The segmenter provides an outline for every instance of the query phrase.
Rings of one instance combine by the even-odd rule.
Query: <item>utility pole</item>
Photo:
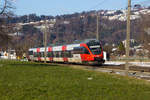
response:
[[[10,45],[8,41],[8,60],[10,60],[11,59],[10,54]]]
[[[11,58],[10,53],[10,48],[11,50],[9,40],[7,38],[8,44],[8,60],[12,59]],[[9,27],[10,23],[7,27],[8,29],[9,34],[10,32],[9,28],[10,26]]]
[[[129,67],[129,58],[130,44],[130,21],[131,7],[131,0],[128,0],[128,6],[127,19],[127,27],[126,40],[126,66],[125,64],[126,75],[128,75]]]
[[[97,11],[97,28],[96,39],[99,40],[99,15]]]
[[[44,35],[44,48],[45,46],[44,55],[44,63],[46,63],[47,51],[47,20],[45,20],[45,24]]]

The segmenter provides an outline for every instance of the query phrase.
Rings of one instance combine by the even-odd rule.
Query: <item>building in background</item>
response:
[[[15,59],[13,60],[17,59],[15,50],[10,50],[10,54],[9,55],[8,51],[0,51],[0,59]]]

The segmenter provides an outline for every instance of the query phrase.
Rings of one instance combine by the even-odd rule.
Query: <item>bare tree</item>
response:
[[[12,28],[10,24],[8,24],[8,21],[13,14],[12,11],[14,8],[12,5],[13,2],[10,0],[0,0],[0,46],[1,46],[5,45],[6,47],[6,43],[7,45],[9,40],[10,42],[10,36],[8,34],[11,32],[9,31],[13,29]]]
[[[140,25],[141,27],[140,32],[141,34],[140,38],[142,43],[143,43],[145,50],[146,48],[149,52],[149,58],[150,56],[150,15],[143,15],[141,19]]]
[[[13,2],[13,0],[0,0],[0,17],[3,16],[8,16],[12,15],[12,11],[14,8],[12,4]]]

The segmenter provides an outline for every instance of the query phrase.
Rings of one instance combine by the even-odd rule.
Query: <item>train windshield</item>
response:
[[[101,49],[100,42],[96,40],[94,40],[87,43],[87,44],[92,53],[92,54],[96,55],[101,54]]]
[[[95,47],[90,48],[90,49],[92,53],[92,54],[96,55],[101,54],[101,50],[100,46],[98,47],[99,46]]]

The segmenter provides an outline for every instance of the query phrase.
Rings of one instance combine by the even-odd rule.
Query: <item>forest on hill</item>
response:
[[[96,20],[97,22],[96,16],[92,15],[91,11],[87,13],[83,12],[85,13],[77,13],[70,15],[65,15],[53,17],[54,16],[37,16],[34,14],[22,16],[21,17],[12,19],[11,22],[21,22],[25,23],[30,22],[34,22],[46,19],[56,19],[56,24],[55,22],[54,27],[49,29],[48,32],[48,42],[49,44],[56,43],[70,43],[75,40],[81,40],[91,38],[96,38],[96,24],[97,26]],[[111,43],[109,44],[116,43],[114,44],[121,43],[119,42],[125,40],[126,36],[126,21],[112,20],[108,20],[110,19],[100,17],[99,24],[99,29],[100,39],[104,44],[107,43]],[[33,35],[36,41],[38,39],[41,43],[36,44],[37,46],[42,45],[43,37],[43,32],[39,29],[34,26],[36,25],[31,25],[33,24],[29,25],[23,25],[21,29],[19,30],[18,31],[23,34],[20,38],[22,40],[28,37],[28,39],[33,37]],[[138,40],[139,36],[141,32],[141,24],[143,20],[141,20],[142,18],[140,19],[132,20],[131,23],[131,38]]]
[[[17,26],[18,23],[34,23],[39,22],[43,20],[48,20],[55,19],[56,22],[52,25],[54,26],[47,29],[48,37],[47,35],[48,45],[55,44],[62,44],[71,43],[76,40],[82,40],[87,39],[96,38],[96,33],[97,17],[96,15],[97,11],[89,11],[91,12],[86,12],[70,14],[66,15],[56,16],[46,16],[44,15],[38,16],[35,14],[25,15],[17,17],[10,17],[12,18],[7,21],[8,24],[11,24],[15,26],[14,33],[18,35],[13,35],[13,37],[11,41],[12,46],[10,47],[15,49],[18,51],[25,52],[29,49],[27,48],[35,47],[39,47],[43,46],[43,30],[37,28],[35,24],[28,24],[20,26]],[[105,15],[99,15],[100,19],[99,20],[99,31],[100,39],[103,45],[108,44],[113,45],[111,44],[116,44],[116,45],[120,44],[120,42],[126,39],[126,21],[114,20],[109,20],[109,19],[105,17],[106,18],[102,17]],[[144,29],[148,29],[150,27],[149,22],[150,24],[150,14],[145,14],[147,15],[141,15],[141,18],[133,20],[131,20],[131,39],[134,39],[140,43],[147,39],[144,39],[149,37]],[[120,11],[116,11],[113,16],[116,14],[120,14],[121,12]],[[38,26],[41,26],[46,24],[38,24]]]

